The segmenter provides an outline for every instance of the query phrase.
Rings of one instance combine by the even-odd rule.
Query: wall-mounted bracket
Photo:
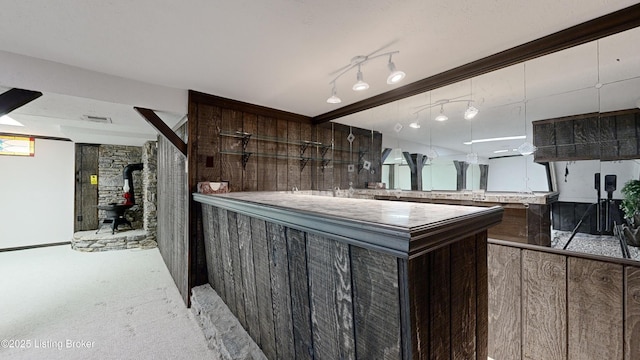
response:
[[[302,157],[300,160],[300,171],[303,171],[306,165],[311,158],[306,157]]]
[[[242,162],[243,170],[246,170],[246,165],[249,159],[252,154],[251,152],[243,152],[242,157]]]
[[[322,158],[323,156],[323,159],[330,147],[332,146],[328,145],[321,145],[321,150],[320,148],[321,156]]]

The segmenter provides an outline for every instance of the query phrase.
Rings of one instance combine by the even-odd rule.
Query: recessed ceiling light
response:
[[[15,120],[7,115],[4,115],[0,117],[0,123],[1,125],[18,126],[22,127],[25,126],[21,123]]]

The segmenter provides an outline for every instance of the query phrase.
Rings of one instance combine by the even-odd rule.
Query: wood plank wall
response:
[[[229,181],[230,191],[267,191],[332,189],[336,187],[347,188],[352,180],[354,187],[364,188],[366,181],[381,181],[380,160],[382,137],[378,132],[373,138],[371,130],[356,129],[353,134],[362,137],[376,170],[374,174],[369,173],[350,179],[343,175],[347,173],[347,162],[329,161],[326,168],[322,169],[320,147],[311,146],[301,155],[300,141],[319,141],[330,146],[333,142],[334,134],[331,127],[326,131],[312,124],[309,117],[201,93],[190,90],[189,96],[188,141],[188,186],[187,199],[196,189],[197,183],[203,181]],[[191,201],[189,207],[190,216],[188,232],[191,263],[188,267],[189,288],[207,283],[202,220],[200,205]],[[242,138],[220,135],[235,131],[252,134],[243,150]],[[300,156],[315,158],[302,166]],[[340,136],[340,141],[346,142],[348,131]],[[251,153],[243,166],[243,154]],[[334,169],[339,176],[336,183],[334,179]],[[329,151],[325,156],[332,156],[333,151]],[[165,166],[159,162],[159,167]]]
[[[338,242],[321,236],[304,232],[208,205],[203,205],[205,245],[209,267],[209,282],[222,298],[269,359],[402,359],[400,318],[399,307],[398,261],[395,257]]]
[[[614,359],[626,360],[640,359],[640,343],[638,339],[640,332],[640,264],[630,261],[557,251],[543,248],[496,241],[490,241],[488,254],[489,270],[489,356],[495,359]]]
[[[157,240],[159,250],[170,273],[185,303],[189,304],[190,289],[188,276],[189,252],[189,243],[187,238],[188,222],[188,210],[189,194],[187,186],[187,176],[185,168],[186,157],[161,135],[158,139],[158,182],[157,213],[158,219]],[[184,126],[178,133],[182,138],[187,130]]]

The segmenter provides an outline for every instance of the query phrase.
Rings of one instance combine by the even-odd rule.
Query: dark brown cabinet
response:
[[[552,119],[533,121],[533,134],[534,144],[537,148],[535,155],[535,162],[587,160],[618,160],[640,158],[640,149],[638,145],[638,137],[640,125],[640,109],[635,109],[604,113],[592,113]]]

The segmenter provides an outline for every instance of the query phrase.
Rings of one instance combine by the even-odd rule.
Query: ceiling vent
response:
[[[88,115],[84,115],[81,117],[85,120],[98,123],[112,123],[112,119],[109,117],[105,117]]]

